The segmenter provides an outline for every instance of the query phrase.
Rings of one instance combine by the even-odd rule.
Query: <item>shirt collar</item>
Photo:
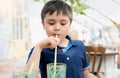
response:
[[[66,37],[67,40],[68,38],[69,42],[69,44],[70,42],[72,46],[75,46],[76,44],[68,34]],[[61,49],[67,48],[60,45],[57,46]]]
[[[77,45],[72,38],[68,35],[67,34],[66,39],[68,39],[73,46]]]

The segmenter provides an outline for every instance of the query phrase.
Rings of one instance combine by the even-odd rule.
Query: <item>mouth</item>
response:
[[[61,34],[55,34],[52,36],[57,37],[61,36],[59,35]]]

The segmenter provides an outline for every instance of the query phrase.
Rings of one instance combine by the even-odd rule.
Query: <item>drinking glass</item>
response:
[[[66,64],[64,63],[56,63],[56,71],[55,78],[66,78]],[[54,63],[50,63],[48,64],[47,65],[47,78],[54,78]]]
[[[13,78],[36,78],[36,74],[35,71],[33,71],[29,72],[29,69],[23,68],[17,68],[13,73]]]

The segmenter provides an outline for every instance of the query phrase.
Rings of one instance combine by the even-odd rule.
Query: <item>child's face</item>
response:
[[[57,12],[55,12],[51,15],[47,14],[46,15],[43,21],[42,22],[45,30],[48,36],[54,36],[59,35],[57,36],[61,39],[65,38],[65,37],[68,33],[68,32],[70,25],[70,20],[68,16],[66,15],[64,15],[61,13],[57,15]]]

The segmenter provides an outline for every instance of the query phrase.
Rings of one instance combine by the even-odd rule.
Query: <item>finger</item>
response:
[[[60,44],[60,39],[59,38],[55,38],[55,40],[58,46],[59,42]]]

